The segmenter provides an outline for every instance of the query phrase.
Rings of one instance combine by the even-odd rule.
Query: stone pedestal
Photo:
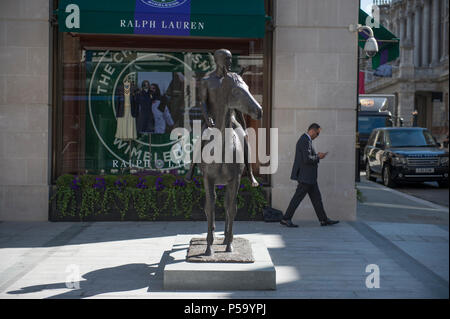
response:
[[[276,290],[276,274],[275,269],[262,237],[246,237],[251,246],[253,262],[230,262],[228,258],[226,262],[215,261],[215,262],[190,262],[187,261],[188,251],[192,235],[178,235],[170,253],[170,262],[164,267],[164,290],[186,290],[220,291],[241,290]],[[235,241],[240,237],[244,238],[246,236],[235,236]],[[216,253],[217,257],[220,258],[220,253]],[[199,255],[194,253],[191,256]]]
[[[254,261],[251,244],[247,239],[238,237],[233,240],[233,252],[226,252],[226,245],[223,244],[225,238],[215,238],[212,247],[214,254],[210,256],[206,256],[205,253],[207,246],[206,238],[192,238],[188,249],[186,258],[187,262],[226,263],[253,263]]]

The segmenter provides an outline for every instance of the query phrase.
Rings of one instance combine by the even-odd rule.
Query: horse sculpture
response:
[[[205,208],[205,213],[207,217],[208,227],[208,231],[206,240],[207,244],[205,255],[210,256],[214,254],[212,246],[214,240],[215,220],[215,206],[216,194],[215,189],[216,185],[226,185],[224,204],[226,215],[224,238],[223,244],[226,245],[226,252],[232,252],[233,248],[232,244],[233,240],[233,224],[237,211],[237,195],[240,185],[241,178],[244,168],[244,162],[236,159],[243,159],[244,146],[241,141],[243,137],[241,131],[241,137],[235,130],[231,131],[231,138],[226,138],[226,129],[236,129],[235,110],[249,115],[254,119],[260,119],[262,116],[262,108],[249,91],[248,87],[241,77],[235,73],[227,73],[221,80],[217,89],[216,102],[208,111],[211,116],[215,119],[215,124],[214,128],[219,130],[222,135],[222,161],[219,163],[214,162],[210,163],[205,163],[203,159],[200,165],[203,177],[206,197]],[[230,151],[234,154],[231,162],[224,160],[225,154]]]

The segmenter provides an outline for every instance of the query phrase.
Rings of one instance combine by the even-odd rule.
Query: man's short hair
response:
[[[313,123],[309,126],[308,131],[312,129],[317,130],[320,128],[320,125],[316,123]]]

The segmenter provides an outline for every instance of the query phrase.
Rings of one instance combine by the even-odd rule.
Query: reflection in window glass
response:
[[[371,133],[373,129],[383,127],[387,126],[386,125],[386,118],[384,117],[379,117],[359,116],[358,119],[358,128],[359,132],[365,134],[369,134]]]
[[[435,146],[435,141],[430,132],[426,130],[390,130],[389,133],[389,142],[392,147],[418,147]]]
[[[62,173],[122,174],[132,164],[134,170],[130,172],[148,170],[179,170],[184,173],[185,163],[181,161],[174,162],[170,155],[170,151],[178,141],[170,141],[170,133],[174,127],[183,127],[192,132],[193,120],[203,120],[200,106],[199,85],[202,78],[215,69],[213,54],[209,52],[156,52],[124,50],[83,50],[65,47],[63,68],[64,80],[62,101],[63,107]],[[258,102],[263,105],[263,56],[258,54],[246,55],[233,54],[233,72],[244,72],[243,77]],[[249,126],[255,125],[249,122]]]

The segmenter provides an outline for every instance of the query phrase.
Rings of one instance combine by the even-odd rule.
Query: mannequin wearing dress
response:
[[[133,97],[131,93],[131,84],[128,80],[124,80],[124,85],[123,95],[124,101],[124,112],[123,117],[117,117],[117,128],[116,132],[115,137],[124,140],[132,140],[137,138],[136,123],[135,119],[132,114],[131,105],[131,100]]]

